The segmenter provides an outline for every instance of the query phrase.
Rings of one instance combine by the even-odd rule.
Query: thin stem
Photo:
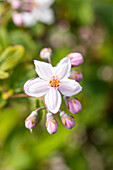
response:
[[[36,109],[37,112],[40,110],[46,109],[46,107],[44,107]]]
[[[51,59],[51,57],[48,57],[48,61],[51,65],[52,64]]]
[[[19,98],[32,97],[25,94],[12,94],[14,95],[10,96],[10,98]],[[46,106],[43,108],[39,108],[39,110],[46,109],[47,109],[48,112],[48,109],[45,103],[44,98],[45,97],[40,97],[40,98],[44,104]],[[38,112],[38,109],[37,110]]]
[[[10,96],[10,98],[20,98],[29,97],[31,97],[25,94],[12,94],[14,95]]]
[[[43,96],[41,97],[40,98],[44,104],[47,111],[49,112],[49,111],[45,103],[44,98]]]

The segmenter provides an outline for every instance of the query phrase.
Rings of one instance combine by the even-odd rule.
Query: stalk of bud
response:
[[[50,48],[43,48],[40,53],[40,58],[44,60],[49,60],[49,62],[52,54],[52,49]]]
[[[63,125],[68,129],[70,129],[74,127],[75,126],[75,122],[72,116],[69,115],[63,111],[61,111],[60,114],[61,120]]]
[[[32,129],[36,126],[37,122],[37,111],[34,111],[26,118],[25,123],[26,128],[30,129],[30,132],[32,132]]]
[[[76,70],[72,70],[70,76],[70,78],[74,79],[75,81],[80,82],[81,81],[83,77],[81,73],[82,72],[80,72]]]
[[[68,109],[71,113],[76,114],[81,111],[81,103],[76,99],[72,97],[65,97],[64,100],[65,98],[65,102]]]
[[[47,113],[46,118],[47,116],[46,125],[47,131],[51,134],[53,134],[57,132],[58,128],[58,127],[57,123],[55,119],[51,113]]]
[[[71,63],[72,67],[75,67],[81,65],[83,62],[83,56],[79,53],[71,53],[66,57],[69,57],[71,59]]]

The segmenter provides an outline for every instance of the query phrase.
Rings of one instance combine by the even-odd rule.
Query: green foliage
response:
[[[21,46],[15,46],[13,47],[9,47],[1,54],[0,59],[0,70],[5,71],[9,70],[16,66],[23,56],[24,54],[24,48]]]

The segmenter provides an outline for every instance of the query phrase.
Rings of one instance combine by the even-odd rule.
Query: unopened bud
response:
[[[14,24],[16,24],[18,26],[22,26],[24,23],[22,14],[16,13],[14,14],[13,15],[13,20]]]
[[[72,70],[70,76],[70,78],[74,79],[75,81],[80,82],[82,79],[83,78],[82,73],[76,70]]]
[[[69,115],[63,111],[61,111],[60,114],[61,120],[63,125],[68,129],[70,129],[74,127],[75,126],[75,122],[72,116]]]
[[[30,129],[30,132],[32,132],[32,129],[36,126],[37,122],[37,111],[34,111],[26,118],[25,123],[26,128]]]
[[[20,8],[22,4],[20,0],[12,0],[11,2],[13,10],[14,9],[19,9]]]
[[[51,134],[53,134],[57,132],[58,128],[58,127],[57,123],[55,119],[51,113],[47,113],[47,114],[46,118],[47,116],[46,125],[47,131]]]
[[[69,57],[71,59],[71,63],[72,67],[75,67],[81,65],[83,62],[83,56],[79,53],[71,53],[66,57]]]
[[[52,49],[50,48],[43,48],[40,53],[40,58],[46,60],[48,59],[49,60],[52,54]]]
[[[71,113],[76,114],[81,111],[81,103],[76,99],[72,97],[65,97],[65,102],[68,109]]]

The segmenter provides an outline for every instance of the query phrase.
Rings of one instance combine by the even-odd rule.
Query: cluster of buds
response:
[[[57,122],[52,114],[52,112],[51,114],[50,112],[46,114],[46,123],[45,125],[49,134],[53,134],[57,132],[58,128],[58,126]],[[63,111],[60,112],[61,121],[64,127],[66,127],[68,129],[72,129],[75,125],[75,123],[74,118]],[[37,111],[34,111],[26,118],[25,123],[25,127],[29,129],[32,134],[32,130],[37,124]]]
[[[79,53],[72,53],[67,56],[68,57],[71,59],[71,63],[72,67],[76,67],[82,64],[83,62],[83,56]],[[71,70],[70,78],[74,79],[75,81],[80,82],[83,78],[82,73],[80,71],[76,70]]]
[[[70,113],[75,114],[76,114],[81,111],[81,104],[76,98],[72,97],[73,95],[78,93],[81,91],[81,87],[78,82],[82,80],[82,74],[78,71],[76,71],[72,70],[71,75],[70,72],[71,66],[76,67],[83,63],[83,58],[81,54],[79,53],[72,53],[68,55],[58,63],[56,67],[52,67],[51,62],[51,58],[52,52],[51,48],[43,48],[40,53],[40,58],[44,60],[48,60],[49,64],[47,63],[35,61],[36,68],[36,72],[38,73],[41,78],[31,79],[26,82],[24,86],[25,93],[30,96],[37,97],[39,97],[45,95],[45,99],[44,103],[46,108],[42,108],[47,110],[45,127],[46,126],[48,133],[52,134],[56,133],[58,129],[58,125],[57,122],[54,117],[53,114],[59,113],[63,126],[68,129],[72,129],[75,125],[75,122],[73,117],[65,112],[60,110],[60,106],[62,101],[61,98],[59,91],[63,94],[64,94],[64,98],[66,106]],[[37,111],[41,109],[40,108],[35,111],[33,111],[30,115],[25,121],[25,126],[32,131],[32,127],[33,128],[36,126],[37,122]],[[66,73],[68,78],[70,74],[70,78],[74,80],[67,79],[65,81],[64,78],[66,75]],[[48,74],[48,77],[46,77],[46,74]]]
[[[48,7],[55,1],[53,0],[40,0],[42,1],[38,0],[7,0],[11,5],[13,11],[12,13],[12,17],[14,24],[16,24],[18,26],[30,26],[34,25],[37,21],[39,21],[43,22],[47,24],[51,24],[54,20],[54,16],[53,11]]]

